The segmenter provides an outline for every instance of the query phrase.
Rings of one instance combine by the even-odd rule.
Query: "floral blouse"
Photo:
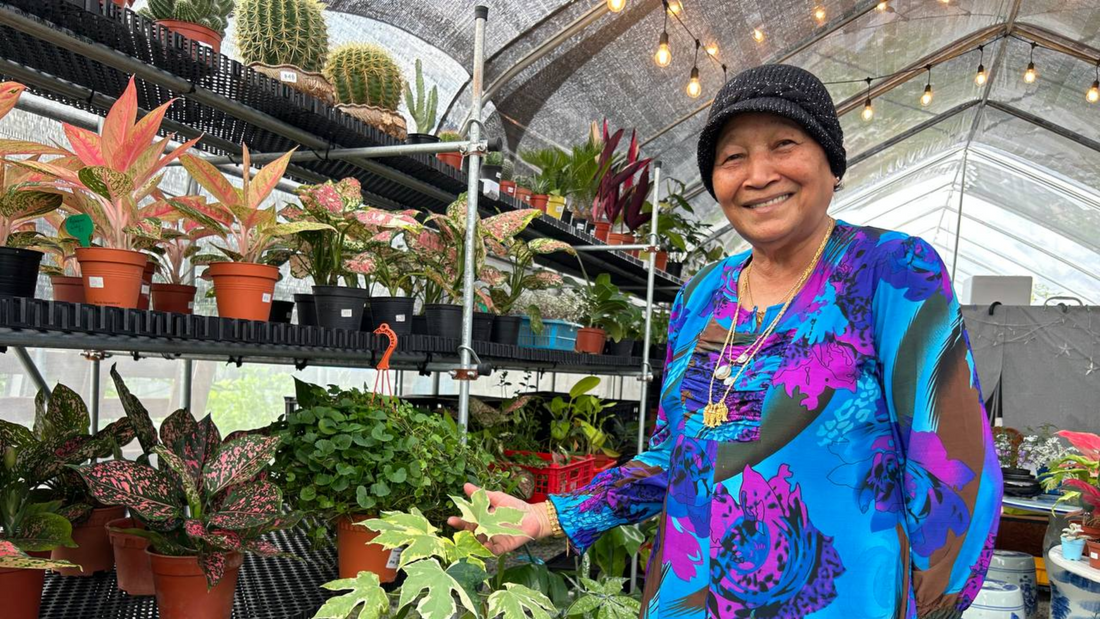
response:
[[[641,615],[649,619],[944,618],[960,617],[979,591],[988,566],[999,519],[1002,481],[967,336],[946,268],[931,245],[915,236],[838,222],[815,271],[726,398],[728,417],[719,427],[704,427],[702,410],[728,327],[737,323],[727,365],[747,349],[781,309],[770,307],[759,325],[753,311],[739,308],[736,282],[751,253],[734,255],[699,272],[680,292],[672,308],[664,381],[655,431],[647,450],[625,465],[602,473],[581,490],[551,497],[570,542],[582,551],[613,526],[642,521],[660,513],[659,529],[647,571]],[[727,391],[722,380],[713,381],[716,401]]]

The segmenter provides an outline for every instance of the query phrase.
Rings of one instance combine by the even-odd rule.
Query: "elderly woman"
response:
[[[794,66],[768,65],[746,70],[727,83],[714,101],[697,149],[702,180],[750,249],[702,269],[680,292],[672,309],[660,410],[649,450],[624,465],[601,474],[587,487],[534,506],[496,492],[492,503],[525,509],[524,530],[533,538],[563,534],[582,551],[613,526],[661,517],[644,591],[643,616],[651,618],[958,618],[979,592],[992,552],[1000,512],[1001,478],[966,332],[945,266],[931,245],[918,237],[836,221],[826,213],[846,166],[841,127],[827,89],[816,77]],[[525,537],[494,539],[496,551],[515,549]]]

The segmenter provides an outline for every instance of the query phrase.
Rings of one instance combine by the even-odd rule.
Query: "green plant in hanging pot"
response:
[[[388,51],[376,45],[354,43],[341,46],[331,51],[323,72],[336,89],[337,108],[400,140],[405,140],[407,131],[404,118],[396,111],[400,102],[404,80],[400,69]]]
[[[147,6],[138,12],[143,16],[154,21],[171,32],[179,34],[194,41],[210,46],[215,53],[220,53],[221,43],[228,24],[229,15],[234,11],[234,0],[148,0]]]
[[[438,102],[438,87],[434,85],[426,95],[421,59],[415,60],[415,88],[406,82],[404,93],[406,106],[416,125],[416,132],[408,134],[406,141],[410,144],[437,143],[440,139],[431,133],[436,123],[436,117]]]
[[[275,206],[262,208],[285,172],[293,150],[265,166],[253,177],[247,145],[242,154],[242,188],[235,187],[211,164],[203,159],[189,155],[182,157],[183,166],[196,181],[213,196],[214,201],[197,208],[176,204],[180,210],[219,237],[223,244],[212,244],[221,254],[196,255],[191,262],[209,265],[203,277],[213,280],[219,316],[255,320],[267,320],[270,316],[275,284],[279,278],[278,265],[285,263],[292,254],[288,240],[295,235],[309,230],[332,230],[329,224],[308,221],[280,222]]]
[[[242,61],[251,68],[296,90],[315,97],[329,105],[335,104],[335,92],[333,86],[322,73],[328,54],[328,31],[324,16],[325,5],[319,0],[238,0],[235,16],[237,49]]]
[[[602,354],[607,337],[618,342],[623,336],[623,326],[619,320],[620,314],[629,310],[630,302],[611,281],[609,273],[600,273],[594,281],[587,282],[580,290],[585,310],[582,321],[583,327],[578,331],[576,351],[594,354]]]

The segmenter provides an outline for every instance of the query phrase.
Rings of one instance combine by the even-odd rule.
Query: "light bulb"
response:
[[[654,56],[654,60],[659,67],[667,67],[671,62],[671,51],[669,45],[669,39],[667,31],[662,33],[660,37],[658,49]]]
[[[876,6],[876,10],[880,12],[885,12],[888,8],[888,4],[887,0],[881,0]]]
[[[680,15],[683,11],[683,6],[679,0],[669,0],[668,5],[668,13],[675,15]]]
[[[865,122],[871,122],[874,116],[874,111],[871,100],[869,99],[865,102],[865,106],[861,114],[862,118]]]
[[[827,16],[825,8],[819,6],[814,9],[814,19],[820,23],[825,21]]]
[[[607,6],[609,10],[613,13],[619,13],[625,8],[626,0],[607,0]]]
[[[932,86],[928,84],[925,89],[921,97],[920,101],[922,106],[927,107],[932,103],[933,99],[933,93]]]
[[[693,98],[698,98],[701,94],[702,89],[699,74],[698,67],[693,67],[687,87],[686,86],[686,91],[689,97]]]
[[[977,72],[975,76],[975,83],[979,86],[985,85],[988,77],[985,69],[984,65],[980,64]]]
[[[1024,75],[1024,81],[1029,84],[1034,83],[1037,78],[1037,72],[1035,68],[1034,62],[1030,62]]]
[[[949,2],[952,0],[940,0],[941,2],[942,3],[946,5],[951,3]]]
[[[705,50],[709,55],[713,56],[717,56],[719,49],[718,44],[714,43],[706,45]]]
[[[754,28],[753,32],[753,36],[754,40],[758,42],[758,43],[763,42],[765,38],[765,34],[762,30],[758,28]]]
[[[1100,102],[1100,80],[1096,80],[1092,85],[1092,86],[1086,95],[1086,100],[1090,103],[1094,103]]]

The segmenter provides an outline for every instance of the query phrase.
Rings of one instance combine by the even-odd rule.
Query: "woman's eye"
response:
[[[779,141],[779,142],[776,147],[782,147],[794,145],[797,143],[792,140],[788,139],[784,139]]]
[[[743,155],[739,153],[735,153],[730,155],[726,157],[725,162],[728,162],[741,159]]]

